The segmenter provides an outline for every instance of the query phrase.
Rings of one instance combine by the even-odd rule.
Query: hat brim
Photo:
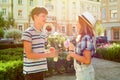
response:
[[[82,20],[89,25],[89,27],[93,28],[92,24],[89,24],[91,23],[82,16],[77,16],[79,17],[79,21]]]

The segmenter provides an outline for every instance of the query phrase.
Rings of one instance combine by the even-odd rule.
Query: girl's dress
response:
[[[93,64],[90,64],[88,65],[81,62],[78,62],[78,61],[74,59],[74,66],[76,73],[76,80],[94,80],[95,74],[94,69],[92,65]],[[91,52],[91,56],[95,53],[94,38],[88,35],[86,35],[82,37],[80,43],[79,41],[76,45],[76,50],[75,50],[77,55],[78,54],[81,56],[83,56],[83,52],[86,48],[86,50],[90,50]]]

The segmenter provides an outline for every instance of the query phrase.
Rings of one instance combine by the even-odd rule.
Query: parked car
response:
[[[98,36],[100,37],[96,37],[96,44],[107,43],[108,41],[106,36]]]
[[[2,38],[4,39],[0,39],[0,44],[13,44],[14,42],[15,41],[11,38],[7,39],[8,38]]]

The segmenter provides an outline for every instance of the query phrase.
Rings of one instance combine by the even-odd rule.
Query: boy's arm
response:
[[[53,52],[47,53],[40,53],[42,54],[38,53],[40,54],[36,53],[33,53],[32,50],[32,46],[31,42],[27,41],[24,40],[23,42],[24,48],[27,58],[31,59],[35,59],[46,58],[53,57],[57,56],[57,53]]]

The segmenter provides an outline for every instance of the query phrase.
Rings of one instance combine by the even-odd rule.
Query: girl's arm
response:
[[[71,57],[75,59],[80,62],[84,63],[85,64],[90,64],[91,62],[91,51],[87,50],[84,50],[83,54],[85,55],[81,56],[77,54],[73,53],[75,52],[70,52],[68,56],[67,55],[67,60],[70,60],[70,56]]]
[[[71,44],[70,43],[69,50],[70,51],[67,57],[67,60],[70,60],[70,56],[71,57],[82,63],[86,64],[90,64],[91,62],[91,55],[92,43],[89,37],[87,37],[81,40],[81,42],[80,47],[81,45],[80,49],[83,50],[83,56],[78,55],[80,54],[75,54],[75,47],[72,47],[75,45]]]

